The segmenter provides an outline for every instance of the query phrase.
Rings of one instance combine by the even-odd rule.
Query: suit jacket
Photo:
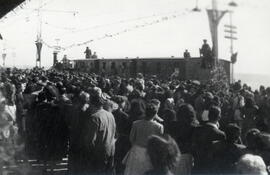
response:
[[[195,130],[192,137],[192,153],[194,157],[194,172],[199,173],[209,173],[212,161],[212,156],[213,150],[212,146],[215,141],[218,141],[225,140],[225,133],[217,128],[214,124],[208,123],[207,123],[203,125],[195,129]]]
[[[85,124],[84,133],[82,134],[86,136],[84,140],[87,151],[92,155],[90,155],[92,160],[97,162],[98,160],[103,161],[108,161],[106,160],[108,157],[112,157],[114,156],[115,148],[115,141],[116,127],[115,120],[112,114],[113,113],[108,112],[103,109],[100,109],[95,113],[90,116]]]

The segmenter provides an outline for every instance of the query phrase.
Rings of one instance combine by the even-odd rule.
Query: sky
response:
[[[28,0],[22,8],[18,8],[0,20],[0,32],[4,39],[0,41],[0,54],[7,53],[6,62],[6,66],[15,66],[19,67],[35,65],[36,53],[35,41],[39,27],[39,17],[36,9],[42,4],[41,12],[42,30],[42,38],[45,43],[42,48],[42,66],[48,67],[52,65],[53,59],[53,46],[55,46],[58,39],[58,45],[64,48],[73,46],[65,50],[61,50],[58,56],[61,60],[65,54],[70,59],[83,59],[86,46],[97,53],[100,58],[151,57],[182,57],[184,50],[188,49],[193,57],[199,56],[199,48],[201,47],[203,39],[207,39],[211,46],[211,38],[206,10],[207,8],[211,8],[212,0],[198,0],[198,5],[202,12],[193,12],[192,10],[195,6],[196,0],[84,0]],[[239,39],[234,42],[234,51],[238,51],[238,60],[235,66],[235,73],[270,74],[270,47],[269,43],[270,39],[270,0],[234,0],[239,5],[233,9],[233,23],[237,28],[237,33],[235,36]],[[229,23],[229,16],[227,13],[219,24],[219,58],[230,60],[230,41],[224,38],[224,25]],[[219,9],[226,10],[230,8],[228,4],[231,0],[217,0]]]

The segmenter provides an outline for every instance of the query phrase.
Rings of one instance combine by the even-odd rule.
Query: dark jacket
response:
[[[211,168],[210,168],[212,164],[212,158],[211,156],[213,152],[213,143],[216,141],[220,141],[225,140],[225,133],[212,124],[208,123],[207,123],[203,125],[195,129],[195,130],[192,137],[192,153],[194,157],[194,172],[197,173],[209,173]]]
[[[186,124],[182,122],[176,121],[169,123],[169,127],[165,128],[167,129],[166,132],[172,136],[176,141],[182,154],[189,153],[191,153],[192,140],[192,136],[195,130],[198,125],[199,124],[195,123]]]
[[[214,165],[212,169],[212,172],[216,174],[232,174],[236,173],[235,168],[235,164],[239,159],[240,157],[246,153],[246,147],[243,145],[234,143],[230,143],[226,141],[219,141],[215,143],[214,142],[213,149],[213,156],[212,154],[213,159],[213,163]]]

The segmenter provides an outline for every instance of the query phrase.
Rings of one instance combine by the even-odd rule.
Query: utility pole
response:
[[[2,55],[3,63],[3,67],[5,67],[5,62],[7,54],[6,53],[6,49],[4,47]]]
[[[57,38],[56,40],[55,38],[56,44],[54,47],[53,56],[53,65],[54,67],[57,63],[58,62],[57,58],[58,52],[59,54],[61,47],[60,49],[59,43],[60,39]]]
[[[237,53],[234,53],[234,41],[238,39],[234,35],[238,33],[236,31],[237,27],[233,25],[233,10],[230,10],[229,13],[229,23],[231,24],[227,25],[224,25],[225,29],[226,30],[224,30],[226,34],[228,34],[229,35],[225,35],[225,38],[230,40],[230,52],[231,56],[232,70],[232,83],[234,83],[234,65],[236,61],[237,55]],[[229,6],[234,7],[238,6],[237,5],[236,3],[232,1],[232,2],[229,3]]]
[[[46,9],[42,9],[43,5],[42,7],[42,1],[44,0],[39,0],[40,4],[38,8],[33,10],[37,11],[38,20],[38,24],[36,25],[38,25],[37,36],[37,40],[35,42],[37,48],[36,59],[36,68],[37,66],[41,67],[41,51],[43,43],[42,38],[42,12],[46,12],[61,13],[72,13],[73,15],[74,16],[79,13],[76,11],[70,11],[54,10]]]

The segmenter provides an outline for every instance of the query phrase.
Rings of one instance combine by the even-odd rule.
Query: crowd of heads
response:
[[[252,154],[243,155],[239,160],[237,164],[237,169],[239,173],[257,174],[266,174],[266,165],[270,165],[269,153],[265,155],[270,149],[270,138],[269,134],[270,128],[270,87],[261,86],[258,90],[252,90],[252,88],[240,81],[230,85],[223,83],[213,81],[203,82],[188,80],[182,81],[175,79],[159,80],[157,76],[145,76],[139,73],[136,77],[104,76],[93,73],[87,73],[67,71],[45,70],[36,68],[23,70],[19,69],[7,70],[1,74],[0,93],[1,91],[1,104],[10,105],[16,105],[23,103],[23,109],[29,111],[33,110],[33,105],[45,102],[56,105],[67,104],[85,107],[85,111],[90,106],[94,108],[103,108],[112,113],[117,110],[123,110],[129,115],[129,123],[141,119],[150,120],[154,120],[164,125],[165,133],[170,134],[170,123],[179,122],[185,126],[194,125],[202,125],[208,122],[216,124],[226,135],[226,141],[230,143],[244,143]],[[174,166],[180,157],[181,147],[175,137],[167,135],[163,137],[157,136],[152,136],[149,140],[147,148],[153,165],[157,170],[166,168],[170,169]],[[26,97],[23,102],[16,98],[20,93]],[[239,109],[242,118],[237,118],[236,114]]]

